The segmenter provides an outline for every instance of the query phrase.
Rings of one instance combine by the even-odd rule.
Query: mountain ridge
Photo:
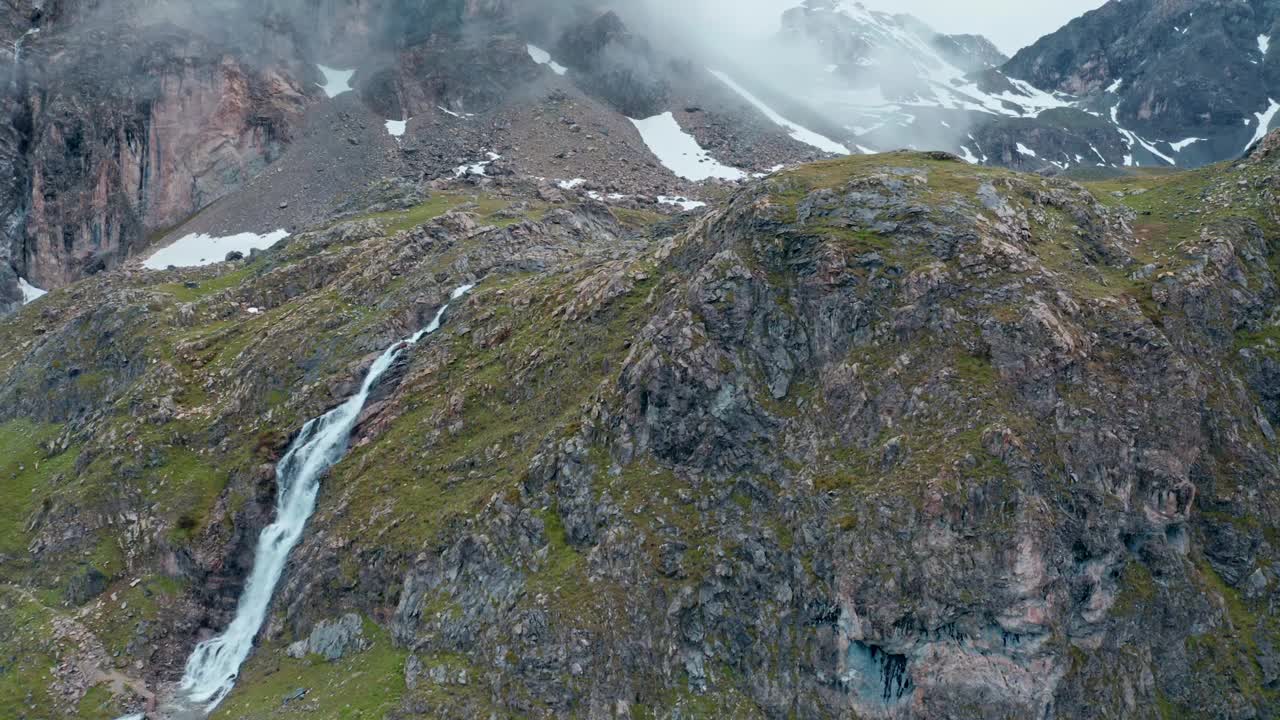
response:
[[[362,187],[389,173],[422,180],[442,178],[504,145],[496,170],[591,184],[600,196],[705,197],[687,178],[675,177],[626,121],[667,111],[707,154],[747,175],[838,151],[874,152],[907,146],[943,148],[975,162],[1053,173],[1143,166],[1196,165],[1235,156],[1261,136],[1276,114],[1252,101],[1266,90],[1222,78],[1186,95],[1191,108],[1225,93],[1233,98],[1213,134],[1191,127],[1172,133],[1142,117],[1150,87],[1174,87],[1183,62],[1169,62],[1149,80],[1102,77],[1053,83],[1032,67],[1031,53],[1078,32],[1096,39],[1088,18],[1138,12],[1150,3],[1105,6],[1007,61],[982,39],[941,35],[909,16],[872,12],[855,3],[812,0],[782,15],[783,36],[757,54],[776,59],[768,72],[740,60],[677,56],[628,28],[623,5],[610,15],[584,5],[516,7],[508,2],[430,4],[328,2],[320,13],[301,13],[285,2],[242,16],[210,34],[202,11],[147,14],[127,3],[108,10],[41,6],[8,31],[28,52],[5,94],[4,186],[3,309],[10,311],[22,303],[21,282],[47,289],[116,265],[179,232],[264,233],[310,221],[344,187]],[[323,153],[336,160],[356,154],[365,170],[348,172],[313,199],[279,191],[273,205],[244,200],[247,183],[308,162],[280,163],[301,132],[316,138],[322,122],[334,133]],[[327,121],[317,64],[341,62],[362,57],[354,78],[364,106]],[[96,23],[143,30],[144,43],[116,53],[103,44],[112,36],[95,30],[75,44],[64,39]],[[521,50],[531,40],[546,44],[573,71],[558,77]],[[1168,10],[1151,22],[1143,43],[1119,42],[1158,57],[1163,45],[1148,45],[1182,16]],[[548,114],[563,92],[587,112],[596,131],[573,137],[558,130],[582,131],[583,123],[563,113]],[[892,78],[869,72],[879,55],[894,67],[900,57],[916,57]],[[371,134],[383,121],[407,122],[408,140]],[[388,20],[401,11],[421,14],[415,35]],[[176,95],[177,87],[201,88],[200,108]],[[235,67],[201,60],[215,52],[229,52]],[[1222,18],[1262,17],[1247,3]],[[288,184],[307,188],[318,178],[314,168]],[[218,210],[215,203],[227,195],[238,211]],[[98,72],[102,82],[70,83]],[[1269,54],[1252,59],[1269,73]],[[1193,49],[1218,36],[1208,30]],[[88,118],[88,107],[113,108]],[[1234,56],[1227,68],[1252,64]],[[540,102],[532,95],[557,84]],[[1204,12],[1198,23],[1220,22]],[[343,152],[339,142],[361,142]],[[1158,115],[1184,117],[1190,110]]]
[[[477,284],[433,338],[390,367],[358,422],[350,455],[329,473],[260,642],[218,717],[277,717],[304,707],[324,718],[354,711],[445,718],[480,714],[745,716],[994,717],[1157,716],[1169,707],[1192,713],[1270,712],[1277,631],[1265,609],[1273,590],[1275,371],[1273,263],[1280,133],[1273,134],[1245,161],[1189,173],[1108,180],[1092,186],[966,164],[950,155],[903,152],[818,162],[752,181],[706,211],[667,218],[580,199],[562,204],[534,199],[518,178],[411,200],[390,185],[369,202],[394,207],[305,232],[253,257],[190,270],[106,272],[41,299],[0,324],[0,408],[12,482],[35,492],[5,493],[3,598],[27,624],[0,624],[0,643],[20,661],[0,683],[0,697],[49,715],[145,710],[151,692],[163,697],[193,642],[227,621],[275,493],[271,467],[300,423],[352,395],[374,355],[436,314],[453,286]],[[126,683],[106,692],[87,668],[109,668],[118,651]],[[34,678],[57,666],[51,685]]]

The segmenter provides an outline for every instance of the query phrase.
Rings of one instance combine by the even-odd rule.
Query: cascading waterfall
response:
[[[31,28],[16,39],[13,44],[12,54],[14,63],[14,68],[11,77],[11,83],[16,83],[20,71],[22,51],[23,45],[27,38],[40,32],[40,28]]]
[[[346,454],[351,433],[373,387],[406,348],[439,329],[448,303],[438,311],[430,324],[410,337],[389,347],[371,366],[359,392],[327,413],[306,423],[276,467],[278,490],[276,520],[261,531],[252,571],[240,597],[234,618],[223,633],[197,645],[188,660],[175,702],[174,712],[208,714],[228,695],[266,617],[274,591],[281,577],[290,552],[300,539],[307,521],[314,511],[321,475]],[[452,292],[450,300],[455,300],[472,289],[474,285],[463,285]]]
[[[13,52],[15,65],[21,63],[21,56],[22,46],[25,40],[30,36],[40,32],[39,28],[31,28],[14,41],[14,48]]]

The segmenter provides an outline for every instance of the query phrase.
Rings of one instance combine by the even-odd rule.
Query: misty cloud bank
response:
[[[938,113],[919,100],[929,95],[928,68],[921,68],[919,51],[891,43],[862,46],[848,34],[806,26],[800,0],[364,0],[102,0],[95,5],[67,6],[97,22],[76,21],[83,33],[124,23],[138,40],[113,63],[144,53],[147,38],[181,30],[216,46],[225,46],[250,63],[288,66],[295,74],[311,81],[314,69],[298,66],[298,62],[347,67],[389,67],[399,51],[441,36],[482,44],[496,34],[515,33],[551,50],[558,61],[573,68],[580,84],[629,116],[649,116],[667,109],[666,80],[699,67],[722,71],[788,119],[852,147],[854,139],[879,151],[906,146],[955,149],[971,123],[966,112]],[[598,21],[604,11],[613,10],[626,24],[619,29],[579,31]],[[615,40],[594,49],[574,39],[607,36]],[[904,21],[926,37],[930,31]],[[809,0],[821,6],[831,0]]]

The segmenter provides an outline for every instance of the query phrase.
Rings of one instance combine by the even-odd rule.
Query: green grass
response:
[[[61,427],[37,425],[26,420],[14,420],[0,426],[0,555],[23,554],[30,540],[26,532],[27,523],[46,497],[53,491],[54,479],[60,477],[67,479],[71,477],[78,452],[74,448],[49,457],[43,446],[58,436]]]
[[[102,685],[90,687],[78,704],[75,717],[85,720],[109,720],[119,717],[124,710],[118,703],[117,699],[108,688]]]
[[[985,392],[994,388],[999,379],[998,373],[989,357],[981,357],[966,353],[961,353],[956,356],[954,367],[960,379],[975,389]]]
[[[387,232],[391,234],[409,230],[429,222],[453,210],[463,208],[475,213],[480,217],[481,224],[493,224],[501,227],[519,222],[523,217],[497,217],[498,213],[508,208],[512,204],[508,200],[486,194],[469,195],[457,192],[438,192],[425,202],[405,211],[389,211],[363,216],[357,219],[379,221]],[[524,216],[539,220],[546,207],[537,203]]]
[[[176,301],[186,303],[194,302],[238,286],[247,280],[254,271],[254,267],[240,267],[240,268],[218,274],[208,279],[202,279],[198,276],[190,281],[197,285],[193,288],[187,287],[184,282],[168,283],[156,286],[155,290],[171,295]],[[214,265],[215,270],[221,270],[229,267],[223,265]]]
[[[569,544],[564,526],[557,510],[552,509],[541,513],[548,542],[548,554],[539,572],[531,574],[529,580],[529,591],[533,593],[546,593],[561,602],[567,601],[572,594],[592,592],[586,580],[586,559],[578,550]]]
[[[617,359],[624,356],[628,340],[639,330],[647,312],[645,303],[658,278],[651,276],[597,310],[594,320],[569,321],[550,314],[555,293],[568,286],[564,277],[535,280],[513,278],[503,287],[496,278],[476,289],[470,300],[477,316],[493,314],[473,328],[470,337],[455,338],[444,332],[423,347],[441,347],[447,361],[420,386],[403,388],[409,394],[402,416],[372,445],[355,450],[334,471],[342,486],[351,488],[350,522],[364,524],[369,517],[398,520],[382,537],[385,544],[412,549],[428,541],[453,518],[471,513],[493,494],[516,487],[542,440],[562,429],[608,373],[618,371]],[[471,339],[491,328],[507,328],[500,341],[481,348]],[[509,300],[517,294],[540,300],[518,311]],[[395,515],[386,515],[378,510],[394,498]],[[484,473],[469,472],[474,467],[484,467]]]
[[[1221,163],[1188,171],[1143,171],[1117,178],[1084,183],[1103,205],[1128,207],[1138,213],[1134,231],[1142,242],[1169,251],[1183,244],[1198,240],[1201,228],[1214,221],[1250,218],[1266,229],[1275,225],[1268,217],[1269,203],[1263,193],[1252,186],[1260,170],[1255,168],[1233,169],[1229,164]]]
[[[49,685],[53,678],[52,669],[55,665],[56,649],[50,629],[53,613],[26,595],[7,586],[0,585],[0,666],[4,667],[0,675],[0,712],[7,717],[50,718],[63,716],[49,693]]]
[[[328,662],[317,656],[294,659],[283,654],[281,643],[269,643],[257,649],[243,670],[234,691],[212,716],[213,720],[264,720],[287,717],[304,717],[310,720],[380,720],[396,708],[405,692],[404,668],[407,652],[394,646],[388,632],[366,619],[364,625],[365,637],[372,645],[364,651],[352,652],[338,661]],[[286,705],[281,701],[298,689],[306,689],[306,696]]]
[[[158,575],[140,579],[137,585],[118,583],[117,588],[108,591],[115,593],[115,599],[108,603],[102,611],[84,618],[86,625],[90,627],[109,654],[120,653],[122,657],[134,635],[139,620],[155,620],[160,609],[176,600],[186,588],[181,580]]]
[[[1205,559],[1197,558],[1195,564],[1198,578],[1207,596],[1221,599],[1225,613],[1225,622],[1198,635],[1193,635],[1187,639],[1187,649],[1193,666],[1197,671],[1216,678],[1252,702],[1272,705],[1280,700],[1280,691],[1263,684],[1263,669],[1259,662],[1260,652],[1259,641],[1265,638],[1273,647],[1280,639],[1280,629],[1275,620],[1266,616],[1264,608],[1252,608],[1233,587],[1228,586]]]

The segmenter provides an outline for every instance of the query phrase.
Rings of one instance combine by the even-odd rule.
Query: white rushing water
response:
[[[178,711],[208,714],[228,695],[266,617],[275,588],[282,575],[290,552],[300,539],[306,523],[314,510],[321,475],[346,453],[351,432],[373,387],[404,350],[439,329],[447,304],[438,311],[430,324],[410,337],[391,345],[372,364],[358,393],[325,414],[308,422],[277,465],[278,498],[275,522],[262,530],[256,550],[253,568],[241,595],[234,618],[223,633],[197,645],[188,660],[175,703]],[[450,300],[455,300],[471,290],[474,285],[463,285],[452,292]]]

